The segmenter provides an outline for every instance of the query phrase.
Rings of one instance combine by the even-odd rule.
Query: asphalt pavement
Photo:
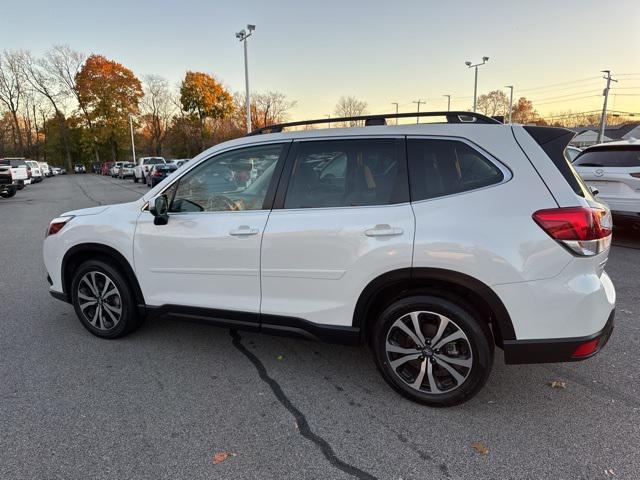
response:
[[[405,400],[388,387],[377,372],[367,348],[345,347],[164,320],[149,321],[133,334],[118,340],[101,340],[89,334],[79,323],[71,306],[49,297],[41,246],[48,220],[67,210],[134,200],[148,190],[140,184],[89,174],[56,177],[26,188],[11,199],[0,199],[0,479],[332,479],[365,478],[394,479],[640,479],[640,281],[640,242],[628,233],[622,246],[613,247],[607,267],[619,294],[614,334],[606,348],[592,360],[570,364],[505,366],[498,350],[489,383],[474,399],[456,408],[432,409]]]

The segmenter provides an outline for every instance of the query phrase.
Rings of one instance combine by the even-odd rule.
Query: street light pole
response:
[[[422,103],[426,103],[426,102],[419,99],[420,100],[414,101],[411,103],[417,104],[417,112],[419,115],[420,111],[420,104]],[[416,123],[419,123],[419,116],[417,116],[416,119]]]
[[[395,112],[397,116],[399,108],[399,103],[397,102],[391,102],[392,105],[395,105]],[[398,119],[396,116],[395,123],[397,126],[398,124]]]
[[[473,64],[469,61],[466,61],[465,64],[468,68],[475,68],[474,83],[474,92],[473,111],[475,114],[477,107],[477,94],[478,72],[478,67],[484,65],[489,59],[489,57],[486,56],[482,57],[482,63]]]
[[[512,85],[504,87],[510,89],[510,93],[509,110],[509,117],[508,115],[509,120],[509,124],[512,124],[512,118],[513,98],[513,89],[514,87]]]
[[[618,81],[613,79],[609,70],[605,70],[601,72],[607,74],[603,78],[607,80],[606,86],[603,92],[604,99],[603,108],[597,139],[597,143],[601,143],[604,136],[605,129],[606,125],[606,119],[608,98],[610,87],[611,81],[616,82]]]
[[[246,30],[244,29],[235,34],[239,41],[243,42],[244,52],[245,79],[246,93],[245,97],[246,109],[246,113],[247,133],[251,133],[251,117],[250,100],[249,85],[248,62],[247,40],[252,34],[255,29],[255,25],[248,24]]]
[[[444,95],[442,96],[447,97],[448,101],[447,99],[447,111],[450,111],[450,105],[451,95]]]
[[[132,122],[132,117],[130,114],[129,116],[130,131],[131,139],[131,144],[132,150],[133,162],[135,165],[136,161],[135,147],[134,138],[134,134]]]

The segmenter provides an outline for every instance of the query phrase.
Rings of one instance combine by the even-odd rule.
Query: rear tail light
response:
[[[58,217],[52,220],[48,228],[46,236],[57,234],[74,216],[67,216],[65,217]]]
[[[155,171],[153,174],[153,176],[160,177],[158,176],[162,176],[162,172],[158,171]]]
[[[608,249],[611,243],[612,219],[610,212],[602,208],[576,207],[567,207],[565,208],[548,209],[538,211],[533,214],[533,219],[544,231],[574,254],[581,256],[592,256]]]
[[[580,344],[574,351],[572,355],[573,358],[577,358],[586,357],[591,355],[598,349],[599,339],[597,338],[585,342]]]

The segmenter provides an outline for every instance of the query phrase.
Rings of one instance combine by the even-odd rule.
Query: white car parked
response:
[[[620,217],[624,217],[640,223],[640,141],[620,141],[596,145],[585,149],[576,159],[573,165],[577,171],[591,188],[598,191],[598,198],[607,203],[613,213]]]
[[[33,160],[24,160],[27,164],[31,171],[31,175],[32,183],[38,183],[44,181],[44,175],[38,162]]]
[[[163,157],[142,157],[137,159],[137,162],[134,171],[134,182],[143,181],[141,182],[146,183],[146,179],[152,166],[156,164],[162,164],[167,163]]]
[[[370,126],[282,132],[285,126],[272,126],[206,150],[136,202],[71,211],[52,220],[44,244],[44,257],[53,296],[73,304],[80,321],[94,336],[116,338],[133,331],[145,317],[167,316],[202,321],[228,328],[285,334],[350,344],[369,343],[381,374],[393,388],[409,399],[435,406],[449,406],[470,399],[485,383],[492,367],[495,345],[503,349],[506,363],[576,361],[595,355],[606,343],[613,329],[615,289],[605,270],[611,239],[611,215],[606,206],[596,201],[565,159],[564,149],[574,133],[563,129],[501,124],[485,116],[464,112],[443,113],[448,122],[385,126],[380,116],[356,118]]]
[[[9,166],[11,169],[13,180],[16,184],[18,190],[22,190],[25,185],[31,184],[31,178],[29,168],[24,158],[4,158],[0,160],[0,166]]]

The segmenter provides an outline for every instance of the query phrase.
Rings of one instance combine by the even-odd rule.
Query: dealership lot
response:
[[[638,353],[640,343],[638,273],[640,265],[640,243],[625,235],[613,248],[607,268],[618,290],[615,333],[604,351],[589,361],[571,364],[504,366],[499,352],[487,387],[467,404],[442,411],[408,402],[391,390],[377,374],[368,350],[223,330],[207,326],[159,320],[146,323],[139,331],[121,340],[107,341],[92,337],[79,323],[71,306],[50,298],[40,249],[48,220],[67,210],[134,200],[149,190],[141,184],[92,175],[67,175],[24,189],[17,197],[0,201],[0,290],[3,294],[0,345],[0,478],[488,478],[635,478],[640,469],[638,416],[640,412]],[[236,454],[216,465],[212,458],[220,451]]]

